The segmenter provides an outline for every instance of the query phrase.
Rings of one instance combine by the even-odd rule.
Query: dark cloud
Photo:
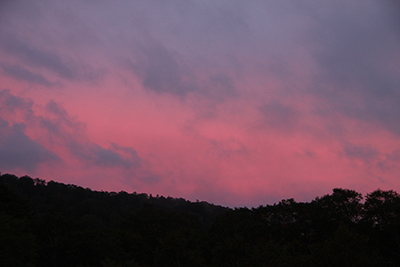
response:
[[[10,27],[10,19],[18,17],[18,21],[23,21],[25,27],[33,26],[31,22],[38,22],[43,14],[40,10],[37,2],[27,1],[21,0],[17,1],[11,0],[2,0],[0,3],[0,28],[6,28]]]
[[[382,8],[382,3],[378,4],[372,1],[367,1],[362,5],[358,6],[356,11],[354,6],[338,5],[333,4],[338,12],[326,12],[324,16],[320,15],[315,22],[316,27],[308,39],[314,43],[308,44],[318,65],[319,73],[314,80],[314,86],[311,91],[314,95],[323,98],[327,104],[325,108],[331,112],[338,112],[355,119],[362,120],[375,125],[380,125],[395,133],[400,135],[400,124],[398,120],[400,113],[399,103],[400,99],[400,84],[399,73],[395,70],[400,67],[399,62],[395,60],[400,44],[400,36],[393,27],[393,20],[387,16],[386,8]],[[351,13],[348,8],[354,8]]]
[[[287,61],[288,60],[282,59],[284,58],[279,58],[275,56],[272,60],[271,58],[271,62],[268,67],[268,71],[270,72],[277,77],[282,77],[280,78],[285,79],[292,75],[293,75],[293,73],[290,69],[290,67]]]
[[[185,74],[182,66],[173,55],[173,54],[164,47],[160,45],[155,45],[148,48],[143,49],[143,58],[137,62],[133,63],[128,63],[128,66],[133,70],[135,74],[141,77],[144,88],[154,91],[161,94],[166,93],[183,97],[188,93],[197,90],[195,86],[185,81]]]
[[[19,112],[22,112],[25,119],[29,119],[32,118],[33,114],[32,105],[33,107],[33,102],[34,101],[21,98],[10,93],[10,90],[4,90],[0,91],[0,116],[2,115],[4,116],[8,114],[10,114],[14,115]]]
[[[112,167],[123,167],[128,169],[129,168],[138,168],[142,165],[140,165],[141,159],[137,156],[137,152],[135,157],[128,157],[130,158],[124,157],[118,153],[118,150],[108,149],[103,148],[97,145],[93,145],[91,149],[89,150],[94,157],[92,159],[93,163],[99,166]]]
[[[12,5],[14,1],[12,0],[4,0],[0,2],[0,10],[9,10]]]
[[[238,96],[238,92],[233,83],[233,81],[231,77],[223,73],[217,73],[219,74],[214,74],[209,76],[209,83],[204,91],[204,95],[215,100],[215,101],[220,102],[227,98],[228,97]]]
[[[353,160],[360,160],[366,163],[370,163],[378,158],[379,154],[380,154],[378,150],[372,147],[371,145],[361,146],[350,143],[346,143],[343,148],[343,154],[347,157]]]
[[[227,39],[233,41],[240,42],[244,42],[244,37],[249,37],[250,30],[250,26],[246,22],[244,18],[244,11],[245,5],[237,2],[235,4],[234,2],[229,5],[224,5],[219,7],[207,9],[204,13],[204,23],[205,29],[204,33],[209,34],[214,34],[217,36],[217,40],[220,39]]]
[[[68,120],[68,114],[66,110],[59,104],[54,101],[55,100],[50,100],[46,105],[45,110],[55,115],[56,115],[64,120]]]
[[[27,66],[17,66],[13,64],[7,64],[3,63],[3,70],[7,75],[27,81],[30,81],[48,86],[51,84],[42,74],[37,73],[38,70],[45,70],[56,75],[61,79],[74,80],[81,80],[94,82],[104,77],[108,72],[104,69],[95,70],[91,66],[65,56],[61,56],[57,51],[53,51],[37,48],[33,45],[11,36],[3,34],[2,37],[0,31],[0,47],[9,55],[11,55],[23,62]],[[27,67],[35,69],[35,72],[27,68]]]
[[[2,90],[0,93],[0,167],[6,169],[12,170],[17,169],[23,170],[29,172],[33,172],[40,164],[45,163],[59,162],[60,158],[54,153],[50,151],[36,141],[25,134],[25,130],[28,126],[27,124],[22,122],[18,123],[14,122],[9,122],[8,120],[13,121],[13,118],[18,118],[18,113],[23,115],[20,119],[28,121],[34,119],[33,102],[11,94],[9,90]]]
[[[312,150],[308,149],[304,150],[303,151],[303,155],[304,155],[310,158],[314,158],[318,157],[318,154]]]
[[[386,153],[378,163],[377,166],[383,170],[388,170],[393,168],[395,169],[397,168],[399,163],[400,163],[400,149],[395,149],[390,153]]]
[[[46,112],[46,116],[36,116],[35,121],[40,129],[43,129],[49,140],[51,144],[59,143],[64,144],[68,144],[72,142],[83,142],[85,139],[85,135],[86,125],[75,118],[69,115],[65,109],[61,105],[57,103],[53,100],[50,100],[46,105],[44,109]]]
[[[70,63],[68,63],[59,56],[58,54],[40,49],[35,48],[31,45],[17,39],[10,37],[0,39],[0,46],[8,53],[13,55],[22,60],[30,66],[38,68],[44,68],[64,78],[71,80],[77,78],[78,74],[77,69]]]
[[[298,126],[300,117],[301,117],[299,112],[291,106],[285,105],[277,101],[273,101],[258,108],[262,116],[263,121],[271,128],[274,128],[278,130],[283,131],[282,130],[289,133],[294,130]]]
[[[400,149],[397,149],[395,150],[391,153],[386,155],[386,158],[391,161],[400,162]]]
[[[26,125],[22,123],[9,125],[7,121],[0,119],[0,168],[11,170],[20,169],[29,172],[33,172],[40,164],[45,163],[57,162],[61,160],[58,156],[27,136],[24,132]]]
[[[10,77],[14,78],[18,80],[22,80],[28,82],[28,83],[44,85],[44,86],[48,87],[52,85],[52,83],[50,82],[45,78],[41,75],[33,72],[23,67],[16,65],[12,65],[2,64],[2,72],[6,75]]]
[[[125,157],[112,148],[107,149],[93,143],[82,144],[82,143],[73,142],[68,145],[71,152],[78,158],[85,161],[89,165],[95,165],[101,167],[122,167],[127,169],[132,168],[139,168],[141,159],[137,156],[137,152],[133,157]],[[124,149],[117,146],[122,150]],[[114,143],[114,147],[116,146]]]
[[[72,138],[73,135],[77,138],[83,135],[86,129],[86,125],[84,123],[80,122],[75,118],[70,116],[66,110],[59,104],[53,100],[51,100],[46,104],[45,109],[50,116],[44,117],[39,117],[39,120],[48,131],[59,136],[66,136],[64,135],[70,136],[67,138]]]
[[[385,17],[388,22],[388,27],[392,28],[400,39],[400,2],[397,0],[386,0],[380,1],[376,0],[378,3],[384,6],[386,12],[386,16]]]
[[[138,155],[135,149],[128,147],[124,147],[112,142],[110,148],[105,148],[88,140],[85,131],[86,125],[75,118],[70,116],[66,110],[59,104],[52,100],[47,103],[45,107],[46,115],[41,116],[37,116],[32,108],[34,102],[13,95],[7,89],[0,92],[0,112],[0,167],[15,168],[20,168],[28,171],[32,171],[40,164],[61,160],[55,153],[48,150],[43,146],[29,137],[24,133],[25,128],[29,127],[35,131],[39,131],[47,135],[50,142],[53,145],[57,144],[67,148],[72,156],[81,160],[84,165],[93,165],[101,167],[121,167],[125,169],[137,169],[141,167],[142,160]],[[15,123],[10,126],[8,121],[1,116],[7,112],[11,114],[20,112],[21,110],[23,114],[29,114],[21,118],[27,121],[26,123]]]
[[[141,160],[138,155],[137,151],[131,147],[123,147],[119,145],[118,144],[113,142],[111,145],[112,149],[116,151],[120,151],[125,154],[127,155],[136,162],[140,162]]]
[[[14,23],[19,32],[12,31],[10,27],[4,25],[0,45],[7,54],[25,64],[23,74],[21,69],[8,74],[25,79],[44,84],[51,79],[45,75],[51,72],[63,79],[74,80],[97,80],[105,75],[106,71],[98,71],[82,63],[99,51],[104,52],[101,57],[118,54],[126,59],[131,52],[134,58],[128,64],[133,73],[140,78],[145,89],[161,94],[169,94],[183,98],[193,92],[214,102],[219,102],[238,91],[232,87],[233,81],[221,81],[221,74],[207,74],[201,77],[196,76],[194,64],[189,67],[194,48],[199,46],[207,52],[199,58],[208,62],[207,56],[210,45],[225,49],[226,44],[247,43],[244,37],[248,37],[251,31],[245,19],[244,5],[235,2],[230,5],[218,5],[215,9],[212,3],[200,3],[181,1],[174,1],[154,6],[154,3],[142,4],[134,2],[123,1],[114,5],[101,2],[91,3],[66,3],[26,4],[35,6],[42,14],[38,22],[36,18],[26,19],[24,5],[14,5],[13,14],[22,18],[18,20],[8,16],[7,23]],[[35,35],[21,34],[30,21],[37,27],[32,29]],[[170,13],[165,13],[164,7],[177,15],[176,20],[171,20]],[[232,51],[222,53],[231,60]],[[54,42],[39,46],[43,41],[48,39]],[[177,46],[170,45],[172,38],[178,38],[179,42],[173,41]],[[160,33],[162,38],[155,37],[152,33]],[[91,42],[83,41],[90,36]],[[65,47],[67,43],[71,43],[71,47]],[[216,49],[211,49],[216,53],[221,54]],[[82,51],[89,52],[82,55]],[[79,58],[72,55],[81,55]],[[97,54],[94,58],[99,59]]]
[[[217,103],[221,103],[226,99],[230,97],[236,97],[239,95],[231,76],[221,72],[208,75],[208,79],[202,80],[203,78],[198,77],[191,71],[191,67],[184,64],[181,57],[170,52],[164,47],[160,45],[155,45],[150,48],[146,48],[143,53],[143,58],[134,63],[130,61],[126,61],[125,65],[136,75],[141,79],[143,88],[161,94],[169,94],[184,99],[190,94],[205,100],[209,104],[213,105]]]
[[[231,138],[227,140],[212,140],[214,139],[207,140],[210,146],[206,151],[207,158],[209,156],[210,156],[218,158],[229,158],[238,155],[247,155],[248,153],[248,149],[245,145],[245,144],[233,138]]]
[[[147,175],[149,176],[144,176],[139,178],[138,180],[144,183],[149,184],[156,184],[162,181],[163,180],[161,176],[157,175]]]
[[[130,147],[124,147],[112,142],[110,148],[104,148],[97,144],[89,141],[86,138],[85,131],[86,125],[72,117],[68,113],[61,105],[52,100],[46,104],[45,109],[50,116],[46,117],[39,117],[38,120],[41,126],[46,129],[50,137],[53,141],[58,139],[67,147],[71,154],[80,159],[86,164],[106,167],[140,168],[141,160],[136,151],[136,150]]]

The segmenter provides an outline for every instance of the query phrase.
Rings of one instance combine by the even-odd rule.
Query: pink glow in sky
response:
[[[400,190],[400,7],[394,0],[316,1],[127,1],[17,1],[0,2],[0,171],[79,185],[96,190],[138,192],[185,198],[193,201],[197,199],[228,206],[254,206],[271,204],[285,198],[306,201],[328,193],[335,187],[353,189],[365,194],[378,188]]]

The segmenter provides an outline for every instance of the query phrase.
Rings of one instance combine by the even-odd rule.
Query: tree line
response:
[[[307,202],[297,202],[293,199],[286,199],[272,205],[260,206],[256,208],[227,208],[205,202],[191,202],[184,199],[135,193],[94,191],[74,185],[42,180],[26,176],[20,177],[10,174],[0,175],[0,266],[79,266],[120,267],[137,266],[274,266],[400,266],[400,195],[392,190],[377,190],[364,196],[354,190],[335,188],[332,193]]]

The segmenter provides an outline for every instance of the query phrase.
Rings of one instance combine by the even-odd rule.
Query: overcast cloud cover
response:
[[[378,188],[400,190],[400,4],[395,0],[311,1],[189,1],[185,0],[167,1],[12,1],[0,2],[0,171],[76,184],[97,190],[132,191],[203,200],[229,206],[255,206],[274,203],[284,198],[306,201],[329,192],[333,187],[350,188],[365,194]]]

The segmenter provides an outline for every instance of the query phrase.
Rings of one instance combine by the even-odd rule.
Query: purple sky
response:
[[[203,200],[217,204],[233,206],[254,206],[271,204],[285,198],[306,201],[330,192],[333,187],[354,189],[364,194],[378,188],[400,190],[400,4],[395,0],[311,1],[123,1],[16,1],[0,2],[0,171],[75,184],[97,190],[139,192]]]

